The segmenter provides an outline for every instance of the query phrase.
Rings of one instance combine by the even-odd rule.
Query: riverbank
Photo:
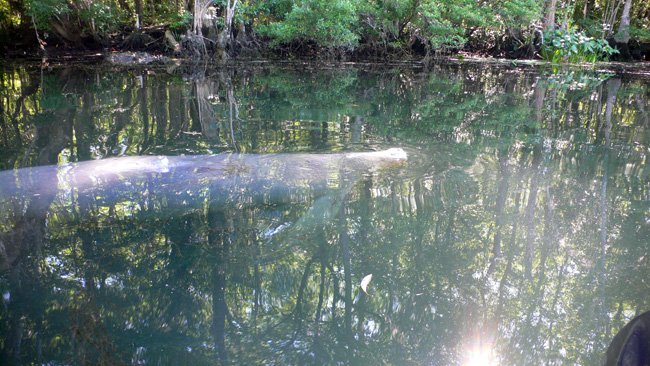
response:
[[[7,59],[50,59],[65,60],[103,58],[116,53],[139,53],[184,60],[200,59],[222,62],[229,59],[310,60],[364,62],[379,62],[408,61],[428,63],[433,60],[443,58],[492,58],[508,60],[541,60],[543,52],[539,41],[526,44],[506,39],[498,44],[491,43],[469,42],[460,47],[443,47],[434,50],[421,39],[416,37],[406,43],[396,44],[381,44],[362,40],[354,47],[326,47],[310,41],[275,43],[270,38],[243,32],[234,32],[230,42],[224,46],[207,37],[197,36],[188,32],[180,35],[166,26],[153,26],[137,29],[128,27],[100,38],[95,36],[77,37],[73,43],[46,33],[38,39],[35,32],[14,33],[14,37],[4,37],[0,44],[0,57]],[[650,42],[631,41],[624,52],[610,54],[609,60],[629,63],[650,62]],[[611,47],[618,48],[613,38],[610,42]]]

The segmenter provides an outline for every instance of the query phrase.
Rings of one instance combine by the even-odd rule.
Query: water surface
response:
[[[646,170],[650,136],[650,80],[645,76],[573,69],[459,63],[422,67],[283,65],[239,65],[220,69],[160,68],[120,70],[90,67],[5,67],[0,74],[0,171],[13,182],[0,185],[0,344],[2,364],[173,364],[526,365],[600,365],[612,336],[634,315],[650,309],[650,171]],[[198,167],[183,176],[162,169],[121,176],[111,185],[97,183],[84,191],[64,178],[75,162],[129,156],[203,156],[214,154],[250,154],[253,161],[272,157],[264,181],[253,188],[237,181],[224,190],[214,189],[212,171]],[[324,154],[333,161],[342,154],[382,150],[396,146],[409,154],[405,164],[305,167],[303,180],[293,179],[292,158],[301,154]],[[19,168],[59,165],[27,182]],[[43,187],[38,194],[22,194],[29,184]],[[372,273],[372,279],[363,290],[360,282]]]

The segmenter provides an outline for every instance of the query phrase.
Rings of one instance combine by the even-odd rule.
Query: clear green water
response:
[[[0,348],[2,364],[65,364],[238,365],[333,364],[370,365],[600,365],[613,334],[636,313],[650,310],[650,183],[647,161],[650,139],[650,79],[644,76],[569,69],[552,70],[463,63],[422,68],[369,66],[241,65],[217,70],[69,68],[4,68],[0,76],[0,275]],[[95,159],[140,155],[182,156],[194,163],[184,170],[150,167],[117,173],[129,159],[112,161],[84,185],[74,180],[100,163],[73,163]],[[405,164],[340,164],[341,154],[382,150],[398,146],[409,154]],[[193,155],[243,153],[256,168],[220,170]],[[301,165],[302,154],[326,154],[321,165]],[[360,283],[372,273],[365,293]],[[232,178],[227,185],[220,183],[224,175]]]

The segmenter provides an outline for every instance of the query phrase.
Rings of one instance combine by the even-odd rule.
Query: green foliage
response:
[[[644,28],[646,29],[636,27],[631,25],[629,30],[630,38],[638,40],[642,42],[650,42],[650,28]]]
[[[270,0],[268,1],[260,1],[253,4],[243,4],[244,11],[247,15],[256,16],[266,23],[271,22],[284,21],[289,13],[292,11],[293,5],[293,0]]]
[[[265,34],[274,39],[273,45],[298,41],[315,41],[319,46],[334,47],[352,47],[358,43],[359,35],[354,32],[357,22],[355,5],[349,0],[306,0],[295,4],[284,20],[261,27],[261,33]]]
[[[103,34],[113,31],[118,28],[119,23],[116,20],[117,16],[122,13],[117,9],[113,9],[105,3],[98,2],[88,3],[88,6],[83,6],[80,11],[76,15],[82,23],[94,27],[93,32]]]
[[[494,26],[501,21],[505,27],[526,27],[533,22],[539,19],[541,14],[540,6],[539,2],[532,0],[508,0],[510,1],[505,1],[497,6],[487,6],[494,14],[493,18]]]
[[[593,38],[601,38],[603,34],[603,27],[602,20],[595,17],[586,17],[576,20],[575,26],[582,30],[585,36]]]
[[[618,53],[618,50],[610,47],[606,40],[592,38],[587,36],[582,32],[554,30],[544,32],[544,38],[541,51],[543,59],[556,63],[565,61],[570,62],[595,62],[605,60],[612,54]]]
[[[186,30],[190,27],[193,16],[189,11],[183,11],[185,12],[175,14],[170,23],[170,28],[177,32],[182,32]]]
[[[10,7],[8,2],[4,0],[0,0],[0,29],[4,29],[11,25],[12,23]]]
[[[41,30],[48,30],[51,28],[50,19],[55,16],[60,17],[70,12],[70,8],[65,0],[28,0],[25,2],[26,14],[32,17],[37,26]]]
[[[353,48],[362,43],[376,49],[385,48],[387,53],[399,53],[408,56],[417,39],[418,47],[424,44],[428,51],[449,48],[459,49],[469,44],[471,49],[502,49],[530,45],[545,14],[544,1],[538,0],[369,0],[259,0],[239,2],[234,17],[235,25],[246,24],[246,29],[271,38],[273,47],[283,43],[309,43],[332,48],[342,47]],[[15,2],[0,0],[0,29],[10,30],[13,26],[33,17],[33,25],[42,31],[52,30],[52,20],[62,24],[69,36],[91,31],[93,35],[102,38],[127,24],[133,24],[135,8],[131,0],[117,4],[115,0],[82,1],[78,0],[29,0]],[[558,1],[556,8],[556,23],[568,24],[576,29],[564,34],[546,33],[542,53],[546,59],[558,61],[592,61],[606,58],[616,52],[599,39],[609,37],[618,29],[619,15],[608,5],[612,0],[593,0],[585,7],[585,0],[576,2]],[[144,13],[140,20],[143,25],[166,25],[175,32],[182,33],[189,27],[192,17],[187,2],[182,7],[177,1],[161,0],[153,2],[144,2]],[[636,0],[631,6],[630,39],[642,42],[650,41],[650,3]],[[226,0],[210,0],[213,7],[223,10]],[[222,21],[221,17],[215,23],[218,29]]]
[[[429,39],[433,47],[437,49],[444,45],[455,46],[462,46],[466,41],[464,35],[465,31],[459,27],[456,27],[453,20],[443,16],[445,12],[444,7],[436,3],[431,2],[422,6],[420,19],[418,19],[422,28]]]
[[[415,18],[422,1],[416,0],[394,0],[392,1],[378,0],[374,2],[368,2],[363,10],[367,18],[373,18],[373,23],[377,24],[384,34],[382,38],[389,39],[395,39],[400,38],[411,24],[408,24]],[[377,29],[377,25],[372,28]]]
[[[100,36],[113,31],[119,27],[120,22],[118,20],[125,14],[118,8],[111,8],[108,3],[100,2],[81,2],[69,3],[64,0],[29,0],[25,2],[26,14],[32,17],[36,26],[40,31],[52,29],[52,21],[56,21],[73,32],[91,32]]]
[[[436,49],[444,47],[462,47],[475,30],[479,30],[484,34],[489,34],[493,37],[503,34],[507,27],[520,27],[524,24],[529,24],[539,17],[539,5],[533,0],[512,0],[501,2],[496,6],[489,2],[478,2],[471,0],[450,0],[434,1],[412,0],[378,0],[360,8],[363,30],[369,35],[368,39],[385,41],[398,39],[405,42],[411,39],[415,36],[423,38],[432,47]]]

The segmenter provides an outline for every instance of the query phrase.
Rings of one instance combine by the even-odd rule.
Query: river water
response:
[[[0,70],[0,287],[0,358],[2,364],[303,365],[602,365],[606,348],[616,332],[635,315],[650,309],[650,172],[647,168],[650,138],[650,76],[579,68],[457,62],[423,66],[350,65],[249,63],[217,69],[184,66],[119,69],[107,66],[5,67]],[[403,148],[407,161],[358,163],[367,153],[391,148]],[[183,161],[184,171],[144,159],[134,168],[124,168],[138,156],[161,156],[155,161]],[[229,165],[217,160],[227,155],[250,165]]]

